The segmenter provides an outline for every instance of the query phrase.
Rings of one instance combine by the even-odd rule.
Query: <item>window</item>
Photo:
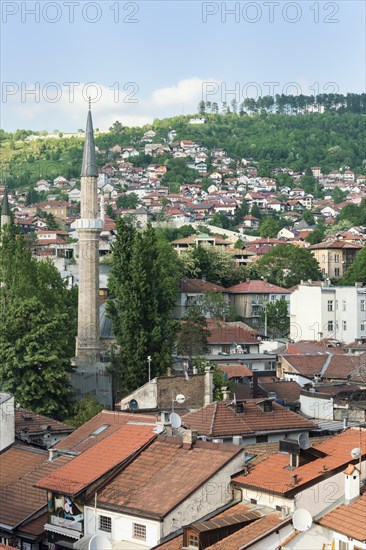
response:
[[[110,424],[105,424],[100,426],[93,432],[89,435],[94,436],[99,435],[101,433],[110,426],[108,425]]]
[[[348,543],[343,541],[339,541],[339,550],[347,550],[349,549],[349,545]]]
[[[339,277],[340,275],[340,270],[339,268],[335,268],[335,277]]]
[[[365,300],[361,300],[361,311],[365,311],[366,309],[365,304],[366,306],[366,302]]]
[[[257,435],[256,438],[256,443],[261,443],[268,442],[268,435]]]
[[[111,517],[100,515],[99,518],[99,529],[106,532],[111,532]]]
[[[328,300],[327,305],[328,312],[332,312],[333,310],[333,300]]]
[[[252,498],[251,497],[250,502],[255,505],[257,504],[257,500]]]
[[[188,539],[188,545],[192,547],[197,548],[199,547],[199,538],[197,534],[190,533]]]
[[[146,526],[141,524],[138,524],[134,523],[133,526],[133,538],[135,538],[141,540],[146,540]]]
[[[342,302],[342,310],[345,311],[346,311],[346,302],[344,299]]]
[[[340,259],[340,258],[339,254],[335,254],[334,257],[334,261],[335,263],[339,263]]]
[[[345,321],[342,322],[342,327],[345,332],[347,329],[347,322]]]
[[[327,330],[331,332],[332,331],[334,330],[334,325],[333,321],[328,321],[327,326]]]
[[[361,332],[364,332],[365,330],[365,324],[363,323],[362,322],[360,328]]]

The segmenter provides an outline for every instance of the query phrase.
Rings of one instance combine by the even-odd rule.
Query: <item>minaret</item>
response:
[[[99,304],[99,237],[103,223],[98,217],[97,183],[98,175],[95,153],[94,135],[91,112],[89,103],[81,173],[81,210],[80,219],[75,221],[74,226],[77,231],[79,240],[79,279],[78,302],[78,329],[76,349],[76,364],[81,365],[94,365],[100,361]]]
[[[0,226],[3,227],[6,225],[10,225],[11,223],[10,207],[9,206],[7,190],[7,186],[5,186],[5,188],[1,206],[1,221]]]

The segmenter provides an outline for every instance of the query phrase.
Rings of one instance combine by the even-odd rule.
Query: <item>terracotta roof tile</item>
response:
[[[13,483],[34,469],[38,467],[47,460],[47,452],[28,447],[20,447],[14,446],[0,454],[0,490],[4,487]]]
[[[21,407],[15,409],[15,430],[16,434],[19,434],[23,428],[27,428],[30,433],[45,431],[45,426],[48,426],[48,430],[52,432],[54,431],[61,432],[72,432],[76,428],[51,418],[31,411]]]
[[[121,511],[126,510],[138,511],[163,517],[173,509],[190,494],[206,482],[221,468],[244,450],[232,445],[218,445],[202,442],[196,442],[192,449],[183,447],[181,438],[166,438],[160,437],[144,450],[141,454],[98,493],[98,504],[116,507]]]
[[[241,323],[231,322],[214,322],[210,321],[207,323],[210,334],[208,337],[208,344],[229,343],[236,342],[240,344],[245,343],[249,343],[258,344],[258,340],[253,334],[253,333],[244,329],[241,325]]]
[[[260,280],[250,280],[233,286],[226,290],[230,292],[235,293],[243,293],[274,294],[272,293],[290,294],[290,290],[286,289],[264,281]]]
[[[221,402],[217,401],[197,411],[191,412],[183,416],[183,424],[201,435],[205,435],[208,437],[222,437],[234,435],[247,435],[262,432],[282,431],[314,428],[316,426],[312,422],[276,403],[272,402],[272,412],[264,412],[262,403],[264,400],[258,400],[246,401],[244,404],[244,411],[241,413],[234,412],[228,403]]]
[[[101,441],[116,431],[129,422],[155,422],[155,416],[143,415],[131,413],[112,411],[105,411],[105,409],[77,429],[67,437],[55,445],[54,448],[76,452],[83,452]],[[103,426],[106,426],[106,429],[95,435],[94,432]]]
[[[351,428],[335,436],[330,438],[314,448],[326,453],[327,456],[311,461],[291,470],[287,469],[289,462],[289,458],[288,454],[277,454],[273,455],[256,465],[246,476],[242,475],[235,476],[233,480],[244,486],[248,486],[280,494],[284,494],[295,489],[300,490],[305,483],[310,482],[325,475],[329,475],[329,471],[346,466],[350,461],[350,449],[357,447],[366,448],[366,430],[361,428],[361,433],[362,441],[360,446],[360,432],[358,428]],[[294,487],[292,477],[293,473],[297,475],[297,483]],[[273,472],[272,476],[268,476],[269,471]]]
[[[244,365],[219,365],[220,370],[221,370],[226,374],[228,379],[236,378],[241,377],[252,377],[253,375],[252,371],[246,366]]]
[[[141,424],[126,424],[114,433],[94,446],[75,458],[69,463],[55,472],[51,475],[39,481],[36,486],[55,491],[62,491],[66,494],[77,494],[93,482],[97,480],[114,467],[121,463],[156,437],[156,435],[153,431],[154,426],[150,426]]]
[[[0,523],[14,527],[18,525],[33,514],[45,507],[47,503],[47,495],[45,491],[34,486],[41,479],[50,474],[70,461],[70,457],[62,456],[51,462],[47,460],[13,483],[4,487],[0,491]],[[48,453],[44,453],[46,457]]]
[[[183,279],[181,282],[181,292],[197,293],[208,292],[206,291],[213,292],[228,292],[225,288],[215,284],[205,281],[201,279]]]
[[[244,548],[258,538],[265,535],[269,531],[275,528],[283,522],[278,513],[274,513],[263,517],[246,526],[222,540],[208,547],[209,550],[236,550]]]
[[[320,524],[339,533],[343,534],[358,541],[366,542],[366,492],[361,497],[349,505],[343,504],[331,512],[323,516],[319,521]]]

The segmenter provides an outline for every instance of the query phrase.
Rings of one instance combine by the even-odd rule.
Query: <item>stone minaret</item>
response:
[[[79,280],[78,303],[78,329],[76,349],[76,363],[80,365],[94,365],[100,361],[99,306],[99,237],[103,223],[98,217],[97,185],[98,173],[95,155],[94,135],[91,112],[89,106],[82,163],[81,180],[81,212],[80,219],[75,222],[74,226],[77,231],[79,240]]]
[[[11,224],[11,220],[10,209],[8,200],[7,187],[5,186],[4,194],[1,207],[1,221],[0,226],[3,227],[6,225],[10,225]]]

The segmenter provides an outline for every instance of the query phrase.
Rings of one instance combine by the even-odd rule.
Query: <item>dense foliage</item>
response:
[[[76,295],[74,291],[68,291],[56,268],[49,261],[38,261],[31,256],[22,238],[16,238],[11,229],[6,226],[1,235],[0,256],[0,383],[3,390],[14,394],[16,402],[36,412],[62,419],[69,416],[72,409],[73,392],[69,383],[69,376],[72,370],[69,358],[73,355],[76,330]]]
[[[175,339],[175,323],[172,317],[172,311],[179,289],[180,272],[177,256],[168,242],[158,240],[154,230],[149,224],[144,232],[139,232],[120,218],[117,222],[117,238],[113,245],[112,254],[112,267],[109,279],[111,298],[108,303],[108,310],[112,320],[118,348],[113,371],[121,391],[131,391],[148,381],[148,364],[147,357],[151,356],[151,377],[164,374],[171,363],[171,357]]]

